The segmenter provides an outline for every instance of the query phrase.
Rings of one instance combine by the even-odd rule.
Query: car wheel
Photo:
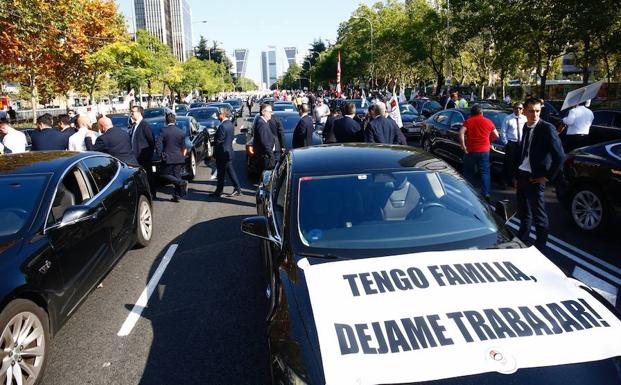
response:
[[[429,153],[432,153],[432,146],[431,142],[429,138],[425,137],[423,140],[422,146],[425,151]]]
[[[40,383],[47,362],[49,337],[49,323],[47,313],[33,302],[22,299],[18,299],[9,303],[0,315],[0,358],[0,384],[36,384]]]
[[[596,231],[605,227],[608,217],[606,204],[602,193],[597,189],[590,187],[582,186],[575,190],[570,201],[570,210],[572,218],[577,226],[583,230],[588,231]]]
[[[137,216],[136,220],[137,224],[136,233],[136,244],[140,247],[145,247],[149,244],[152,237],[153,229],[153,221],[152,210],[151,205],[145,196],[141,194],[139,201],[138,200]]]
[[[188,172],[188,179],[190,180],[194,180],[196,176],[197,172],[197,167],[196,156],[193,150],[190,155],[190,162]]]

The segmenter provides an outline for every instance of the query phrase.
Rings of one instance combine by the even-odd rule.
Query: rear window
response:
[[[218,109],[216,108],[210,108],[208,109],[196,111],[190,111],[187,116],[191,116],[198,120],[217,119],[217,113]]]
[[[41,197],[47,185],[49,178],[47,175],[43,175],[25,176],[21,175],[19,176],[0,176],[0,210],[0,241],[4,241],[9,239],[23,230],[26,230],[38,209]]]
[[[148,109],[144,111],[144,118],[150,118],[154,117],[163,116],[165,115],[165,110],[161,109],[150,110]]]

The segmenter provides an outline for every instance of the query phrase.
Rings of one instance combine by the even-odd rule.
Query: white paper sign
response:
[[[569,279],[554,265],[534,248],[511,250],[468,250],[445,252],[433,252],[318,264],[304,267],[317,329],[325,376],[327,385],[363,385],[419,382],[489,372],[513,373],[520,368],[548,366],[598,360],[621,355],[621,321],[573,280]]]

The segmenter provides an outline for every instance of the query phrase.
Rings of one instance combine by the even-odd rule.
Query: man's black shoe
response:
[[[221,192],[217,192],[215,191],[209,194],[210,197],[216,197],[216,198],[221,196]]]
[[[241,191],[239,190],[235,190],[231,193],[226,195],[228,197],[232,197],[239,196],[241,195]]]
[[[178,202],[180,201],[179,198],[180,197],[174,196],[171,198],[172,203],[173,202]]]

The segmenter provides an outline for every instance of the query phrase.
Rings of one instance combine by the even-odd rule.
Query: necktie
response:
[[[529,148],[529,143],[530,137],[532,130],[533,129],[527,126],[526,126],[524,127],[525,131],[522,143],[522,152],[521,161],[522,163],[527,156],[528,156]]]
[[[520,130],[519,119],[516,115],[516,128],[517,142],[520,143],[521,139]]]

